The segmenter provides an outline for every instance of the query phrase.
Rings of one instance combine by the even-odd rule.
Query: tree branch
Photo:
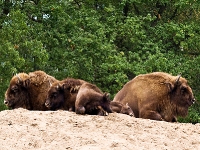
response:
[[[178,10],[177,6],[171,17],[170,16],[170,20],[174,19],[177,13]]]
[[[126,2],[124,7],[123,10],[124,16],[127,17],[128,15],[129,8],[127,2]]]
[[[10,11],[10,6],[13,4],[9,1],[11,0],[5,0],[4,3],[3,8],[3,12],[2,13],[6,15],[8,15]]]
[[[140,13],[138,8],[135,4],[134,2],[133,5],[133,6],[137,15],[141,14]]]
[[[160,4],[157,0],[156,7],[159,8],[157,15],[156,13],[157,20],[161,19],[161,17],[163,13],[166,9],[167,5],[166,3],[162,4]]]

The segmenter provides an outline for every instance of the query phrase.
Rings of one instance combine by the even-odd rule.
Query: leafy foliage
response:
[[[188,80],[197,98],[199,97],[200,61],[199,38],[200,40],[199,27],[199,3],[195,0],[180,0],[176,1],[158,0],[144,1],[132,0],[110,1],[84,0],[86,1],[74,0],[67,1],[47,0],[4,0],[0,2],[1,15],[0,13],[0,73],[0,87],[0,98],[4,100],[4,94],[6,90],[13,73],[23,72],[27,72],[38,70],[43,70],[49,74],[61,80],[69,76],[76,78],[80,78],[96,84],[104,91],[110,92],[112,99],[127,81],[133,78],[137,75],[151,72],[160,71],[167,72],[176,75],[180,74]],[[184,119],[180,118],[181,122],[199,122],[200,111],[199,111],[198,103],[191,107],[188,118]],[[1,110],[6,109],[2,101],[0,101],[0,106]]]

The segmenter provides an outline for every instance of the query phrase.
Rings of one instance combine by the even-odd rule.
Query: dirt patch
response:
[[[152,149],[169,150],[173,149],[180,150],[200,150],[200,124],[178,123],[172,123],[136,118],[121,114],[114,113],[107,116],[78,115],[73,112],[63,111],[30,111],[23,109],[16,109],[14,110],[6,110],[0,112],[0,134],[1,132],[0,141],[0,149],[7,150],[19,150],[17,149],[25,150],[29,149],[52,150],[56,148],[58,150],[89,150],[87,149],[96,150],[108,149],[121,150],[134,149],[141,150]]]

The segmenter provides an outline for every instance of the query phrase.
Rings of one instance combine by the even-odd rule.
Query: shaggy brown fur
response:
[[[47,110],[47,108],[45,106],[45,100],[47,93],[48,90],[51,84],[58,80],[55,79],[55,78],[49,75],[42,71],[34,71],[36,72],[31,72],[28,74],[24,73],[20,73],[12,77],[9,87],[6,92],[5,95],[5,97],[4,104],[10,108],[14,109],[20,107],[31,110]]]
[[[107,115],[107,113],[111,113],[112,111],[110,108],[110,103],[109,94],[107,93],[102,93],[102,92],[96,85],[88,83],[84,83],[80,88],[76,98],[75,106],[75,110],[77,114],[83,114],[100,115]]]
[[[129,103],[123,104],[122,103],[115,101],[111,101],[110,103],[110,107],[113,112],[125,114],[132,116],[134,116],[134,114],[132,110],[128,104]]]
[[[195,101],[192,90],[188,84],[186,79],[179,76],[173,76],[169,74],[161,72],[156,72],[148,74],[140,75],[136,77],[124,85],[124,87],[118,92],[114,98],[114,101],[118,101],[124,104],[128,103],[132,109],[136,117],[157,120],[162,120],[170,122],[175,122],[178,115],[184,117],[187,115],[189,106],[191,106]]]
[[[85,83],[87,82],[79,79],[67,78],[61,81],[58,81],[54,83],[53,83],[48,92],[46,101],[45,105],[51,110],[56,110],[60,109],[64,110],[75,111],[75,104],[76,96],[80,87],[83,83]]]

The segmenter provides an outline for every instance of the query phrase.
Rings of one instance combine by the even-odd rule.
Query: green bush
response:
[[[55,77],[60,80],[67,77],[71,77],[83,79],[98,85],[102,90],[110,93],[112,98],[123,85],[137,75],[147,73],[158,71],[168,72],[174,75],[182,74],[188,81],[194,92],[195,97],[199,97],[200,70],[199,27],[200,17],[199,4],[189,0],[173,1],[159,0],[145,1],[126,0],[118,1],[108,1],[104,0],[100,1],[93,0],[79,1],[59,1],[55,0],[47,1],[18,1],[9,1],[1,0],[0,5],[1,13],[0,18],[0,79],[0,110],[6,109],[3,103],[4,95],[13,73],[26,72],[26,73],[37,70],[42,70]],[[198,103],[190,108],[188,117],[184,119],[180,118],[179,121],[184,122],[199,122],[199,107]]]

